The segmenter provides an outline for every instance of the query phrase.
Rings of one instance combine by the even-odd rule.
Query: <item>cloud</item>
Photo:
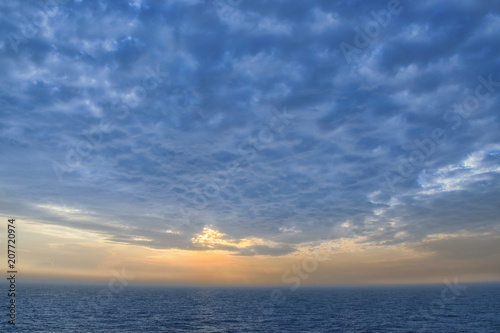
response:
[[[426,252],[432,252],[437,256],[446,259],[459,260],[463,259],[486,258],[499,253],[500,238],[498,235],[484,234],[453,234],[451,235],[433,235],[426,238],[424,242],[415,245],[416,249]]]
[[[191,240],[195,247],[195,248],[230,251],[239,255],[247,256],[260,255],[269,255],[276,256],[288,254],[295,251],[295,248],[286,244],[279,244],[261,239],[257,238],[234,240],[227,239],[226,234],[222,233],[210,226],[204,226],[202,233],[196,235]]]
[[[343,42],[354,44],[355,27],[363,28],[373,19],[372,11],[386,10],[387,1],[326,1],[300,3],[255,1],[225,2],[223,14],[211,1],[168,2],[140,1],[128,3],[82,1],[61,5],[39,26],[32,19],[42,8],[13,2],[1,6],[1,31],[23,37],[18,45],[6,36],[0,48],[2,82],[0,86],[1,120],[0,149],[4,162],[1,167],[1,207],[5,214],[42,223],[74,227],[103,233],[109,241],[167,249],[223,249],[239,255],[283,255],[320,238],[366,237],[366,241],[383,245],[421,241],[436,233],[498,233],[499,158],[498,109],[500,86],[497,28],[500,21],[500,5],[466,1],[402,2],[403,10],[348,63],[339,46]],[[401,163],[415,157],[421,143],[433,138],[436,129],[442,130],[446,139],[433,145],[432,153],[411,167],[412,171],[388,187],[387,176],[399,176]],[[463,112],[480,84],[484,95],[473,112]],[[220,233],[207,244],[205,225]]]

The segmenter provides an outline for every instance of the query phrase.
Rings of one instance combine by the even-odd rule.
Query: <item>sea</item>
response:
[[[2,283],[2,321],[0,325],[0,332],[219,332],[438,332],[442,333],[475,332],[500,333],[500,284],[463,284],[449,281],[439,285],[311,288],[301,287],[295,290],[289,288],[197,287],[161,287],[143,286],[26,284],[20,283],[16,286],[15,325],[8,324],[10,299],[7,295],[7,286]]]

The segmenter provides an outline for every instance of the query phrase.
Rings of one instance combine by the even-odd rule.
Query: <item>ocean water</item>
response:
[[[111,288],[106,286],[44,285],[18,283],[16,299],[16,327],[7,323],[7,307],[3,306],[1,332],[15,331],[20,332],[451,332],[500,332],[500,284],[466,284],[466,289],[450,285],[379,287],[311,288],[302,288],[292,291],[288,288],[188,288],[124,286]],[[2,304],[7,305],[8,299],[3,291]]]

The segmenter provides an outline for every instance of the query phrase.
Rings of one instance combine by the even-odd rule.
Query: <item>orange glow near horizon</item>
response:
[[[483,258],[449,258],[445,261],[432,251],[451,239],[456,242],[467,237],[488,237],[488,235],[435,235],[417,246],[410,244],[384,246],[362,243],[360,239],[343,239],[315,245],[305,244],[295,252],[284,256],[243,256],[227,251],[211,249],[212,244],[226,245],[236,247],[247,247],[258,241],[244,239],[236,241],[226,239],[223,233],[208,226],[192,239],[193,243],[205,246],[207,250],[152,249],[147,247],[107,241],[104,235],[70,228],[31,222],[20,222],[19,266],[24,280],[56,280],[80,282],[105,282],[122,273],[129,277],[130,284],[143,283],[174,285],[245,285],[252,286],[279,285],[290,288],[293,284],[291,278],[298,276],[292,270],[297,266],[308,278],[300,278],[300,284],[311,286],[319,285],[429,283],[440,283],[445,279],[453,279],[457,277],[462,281],[500,281],[500,274],[495,265],[500,259],[500,255],[493,255]],[[284,273],[289,280],[284,279]]]

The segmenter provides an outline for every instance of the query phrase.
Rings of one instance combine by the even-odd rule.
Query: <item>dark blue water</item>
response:
[[[466,290],[450,288],[445,285],[400,287],[324,288],[309,289],[304,287],[294,291],[282,287],[279,291],[269,288],[201,288],[127,287],[52,285],[34,285],[18,284],[15,328],[7,324],[7,307],[3,306],[0,331],[41,332],[273,332],[493,332],[500,333],[500,284],[467,284]],[[5,292],[1,303],[7,305]]]

